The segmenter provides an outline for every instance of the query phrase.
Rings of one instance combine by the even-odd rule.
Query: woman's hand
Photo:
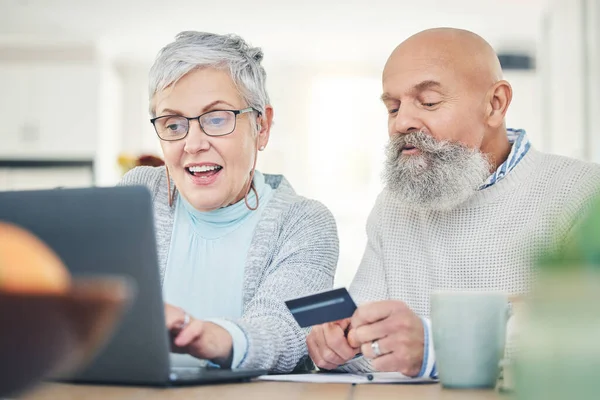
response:
[[[231,365],[233,345],[232,337],[227,330],[216,324],[209,322],[198,320],[190,316],[186,317],[186,313],[183,309],[165,303],[165,312],[166,326],[170,334],[171,340],[171,351],[177,353],[189,354],[197,358],[210,360],[215,363],[223,367],[229,368]]]
[[[173,306],[169,304],[165,303],[165,317],[167,330],[172,334],[174,333],[178,333],[180,329],[184,325],[185,321],[185,316],[186,314],[184,310],[178,307]]]

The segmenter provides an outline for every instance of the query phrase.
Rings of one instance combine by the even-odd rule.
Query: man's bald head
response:
[[[492,85],[502,79],[502,69],[498,58],[492,46],[480,36],[470,31],[452,28],[435,28],[420,32],[410,37],[396,47],[389,58],[384,69],[384,77],[400,64],[404,63],[433,64],[453,70],[459,79],[463,78],[468,83],[483,85],[487,89]]]
[[[510,151],[504,119],[512,97],[512,90],[509,84],[502,79],[502,71],[498,58],[490,45],[480,36],[468,31],[448,28],[439,28],[423,31],[412,36],[399,45],[389,57],[383,72],[383,92],[382,99],[388,111],[388,129],[392,144],[389,151],[387,172],[390,187],[396,187],[396,191],[405,194],[404,200],[443,207],[462,201],[474,193],[489,173],[506,159]]]

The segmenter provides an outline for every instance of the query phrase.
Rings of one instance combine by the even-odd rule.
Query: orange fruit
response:
[[[71,283],[71,277],[66,267],[56,253],[37,237],[27,230],[13,224],[0,222],[0,292],[43,294],[58,294],[67,292]]]

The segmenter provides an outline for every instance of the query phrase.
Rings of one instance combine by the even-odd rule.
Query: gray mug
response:
[[[496,384],[499,373],[499,363],[503,356],[505,343],[506,325],[509,312],[507,295],[500,292],[463,292],[442,291],[431,294],[431,322],[437,371],[442,385],[448,388],[493,388]]]

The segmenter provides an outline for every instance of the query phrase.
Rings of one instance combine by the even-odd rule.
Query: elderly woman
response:
[[[300,329],[285,306],[284,300],[328,289],[332,286],[338,255],[337,229],[331,213],[319,202],[298,196],[283,176],[263,174],[255,169],[258,154],[267,147],[273,115],[265,85],[266,75],[261,63],[262,51],[249,45],[237,36],[184,31],[159,52],[149,76],[151,121],[160,140],[165,161],[165,167],[138,167],[127,173],[121,184],[147,186],[152,193],[167,325],[171,335],[173,352],[188,354],[197,359],[208,360],[224,368],[267,369],[280,372],[291,371],[306,353],[304,330]]]

